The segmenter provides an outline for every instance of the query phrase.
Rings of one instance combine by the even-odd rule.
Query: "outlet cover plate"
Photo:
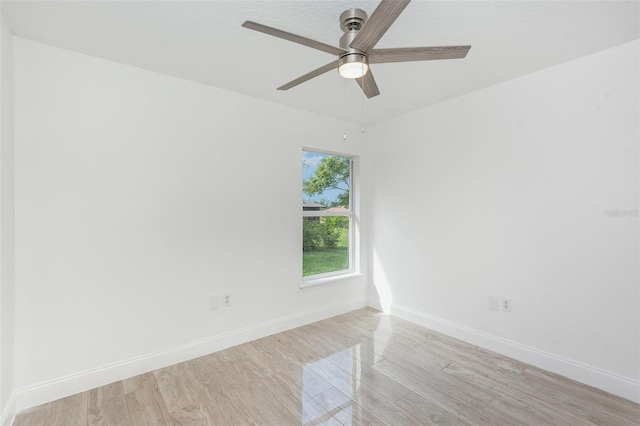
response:
[[[217,310],[219,307],[219,296],[215,295],[209,298],[209,307],[210,311],[215,310]]]
[[[507,312],[511,312],[512,308],[512,304],[510,299],[502,299],[501,301],[501,305],[502,311]]]
[[[225,294],[223,295],[222,296],[222,305],[223,307],[227,307],[231,306],[231,294]]]

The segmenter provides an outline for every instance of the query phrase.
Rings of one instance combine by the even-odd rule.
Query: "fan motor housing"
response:
[[[341,28],[344,32],[359,31],[362,27],[368,18],[367,13],[361,9],[355,8],[350,9],[346,10],[341,14],[339,19]]]
[[[344,49],[352,52],[356,51],[349,46],[368,18],[368,16],[366,12],[360,9],[353,8],[344,11],[340,16],[341,29],[345,32],[339,40],[339,46]]]
[[[341,56],[338,61],[339,66],[349,63],[354,63],[363,64],[368,67],[368,60],[367,56],[361,53],[357,52],[351,52],[353,53],[348,53]]]

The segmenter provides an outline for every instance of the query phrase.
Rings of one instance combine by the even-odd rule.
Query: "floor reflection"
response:
[[[344,425],[354,423],[354,420],[361,417],[362,408],[353,401],[357,401],[361,384],[361,365],[360,361],[361,345],[356,343],[354,346],[341,350],[321,359],[311,362],[304,366],[303,375],[304,391],[306,392],[308,379],[310,387],[317,387],[317,376],[321,377],[332,385],[329,389],[317,395],[315,400],[321,404],[327,413],[319,417],[313,418],[305,417],[305,424],[318,424],[326,422],[329,418],[334,418]],[[306,407],[303,399],[302,413],[312,413],[312,407]]]
[[[315,394],[314,399],[306,402],[312,406],[306,407],[303,399],[304,424],[321,424],[330,423],[328,419],[335,419],[342,425],[361,424],[368,416],[363,406],[369,396],[362,392],[363,375],[367,372],[371,373],[371,366],[383,358],[378,353],[383,353],[388,342],[392,325],[389,318],[382,315],[369,315],[362,321],[352,318],[348,327],[336,321],[335,327],[324,327],[321,334],[325,343],[329,343],[334,350],[327,350],[325,355],[305,363],[303,370],[303,392],[312,394],[318,390],[318,378],[329,384],[330,388]],[[308,414],[314,413],[313,406],[318,401],[327,412],[316,417]],[[310,328],[310,332],[320,332]]]

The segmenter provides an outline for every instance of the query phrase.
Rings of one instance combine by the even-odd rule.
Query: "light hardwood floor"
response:
[[[362,309],[129,379],[98,388],[31,409],[18,415],[13,425],[248,425],[349,425],[372,424],[401,425],[640,425],[640,406],[604,392],[369,309]]]

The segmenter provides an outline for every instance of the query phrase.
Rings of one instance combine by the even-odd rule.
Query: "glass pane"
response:
[[[303,202],[303,210],[308,211],[318,210],[339,211],[348,212],[349,206],[351,161],[349,157],[340,156],[314,152],[303,152],[303,166],[302,170],[303,188],[302,198]]]
[[[303,276],[313,275],[346,270],[350,269],[349,232],[350,218],[341,216],[334,216],[330,217],[303,217]]]

